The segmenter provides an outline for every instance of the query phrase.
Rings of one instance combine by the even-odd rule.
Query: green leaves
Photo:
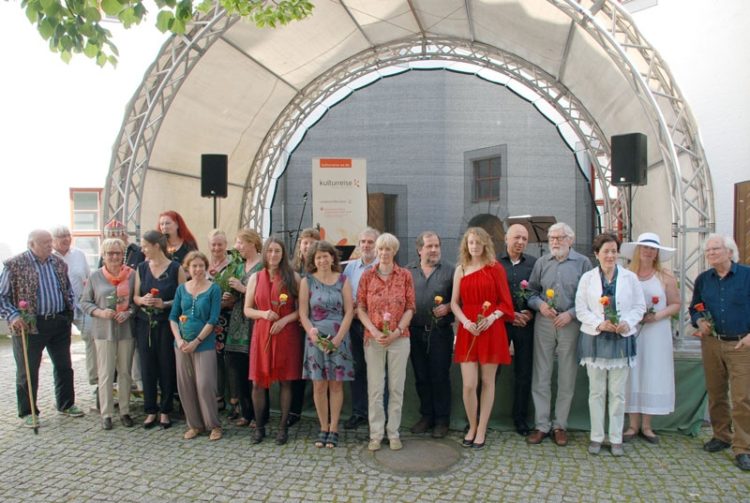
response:
[[[117,19],[126,29],[138,24],[148,15],[143,0],[21,0],[21,5],[29,21],[36,26],[41,37],[49,43],[50,50],[59,53],[62,60],[69,63],[74,54],[82,54],[96,62],[98,66],[116,65],[118,52],[111,38],[111,32],[101,25],[104,15],[108,16],[108,22]],[[303,19],[311,14],[314,7],[310,0],[154,0],[158,10],[155,25],[161,32],[186,33],[192,20],[202,13],[208,13],[218,4],[226,10],[228,14],[252,18],[259,27],[275,27],[279,24],[284,25],[294,20]]]

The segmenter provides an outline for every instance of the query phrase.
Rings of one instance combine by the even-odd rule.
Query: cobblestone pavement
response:
[[[226,425],[224,440],[210,443],[205,435],[189,442],[182,439],[185,423],[179,422],[169,430],[124,429],[116,418],[113,431],[102,431],[98,415],[91,413],[77,420],[55,414],[50,362],[46,357],[42,365],[39,403],[43,414],[39,434],[20,426],[16,414],[14,379],[15,369],[9,342],[0,341],[0,501],[257,501],[280,502],[315,501],[428,501],[432,502],[481,501],[749,501],[750,474],[737,469],[728,451],[710,455],[701,450],[702,442],[710,438],[710,430],[704,429],[699,439],[678,435],[663,435],[661,445],[653,446],[641,441],[626,445],[626,457],[614,458],[603,449],[599,456],[587,455],[587,433],[572,433],[570,446],[561,449],[547,440],[539,446],[527,446],[516,433],[491,432],[485,450],[460,449],[461,432],[453,432],[442,442],[458,451],[460,460],[449,469],[430,476],[403,476],[384,468],[377,458],[413,454],[422,441],[413,435],[403,434],[404,450],[397,453],[382,452],[375,457],[366,450],[366,429],[343,433],[338,449],[315,449],[312,438],[317,431],[316,421],[308,417],[290,430],[290,442],[281,448],[268,439],[259,445],[250,444],[250,429]],[[78,405],[87,410],[94,403],[91,388],[84,379],[83,344],[75,341],[73,351]],[[134,412],[137,423],[144,418],[139,406]]]

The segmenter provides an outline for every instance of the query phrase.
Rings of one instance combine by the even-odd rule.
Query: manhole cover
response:
[[[390,451],[387,439],[383,441],[383,448],[373,453],[364,448],[362,455],[363,460],[372,467],[381,470],[404,476],[413,475],[423,476],[440,475],[452,470],[462,459],[462,454],[460,445],[453,442],[430,439],[408,438],[402,438],[403,449],[398,451]]]

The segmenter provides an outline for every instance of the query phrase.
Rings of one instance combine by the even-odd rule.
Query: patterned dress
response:
[[[335,336],[340,328],[344,313],[344,307],[342,291],[346,278],[342,273],[333,285],[328,285],[321,282],[312,275],[306,277],[310,292],[310,320],[321,335]],[[347,333],[337,351],[330,354],[325,353],[306,337],[303,367],[303,378],[314,380],[343,381],[352,381],[354,377],[354,369],[351,351],[349,334]]]

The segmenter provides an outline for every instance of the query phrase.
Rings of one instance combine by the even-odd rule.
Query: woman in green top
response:
[[[252,330],[252,321],[244,316],[243,309],[247,282],[252,275],[261,268],[260,253],[262,246],[262,239],[256,231],[248,229],[242,229],[236,234],[235,248],[245,261],[236,265],[229,278],[229,285],[238,296],[230,316],[228,332],[226,336],[224,356],[230,391],[230,405],[233,411],[239,412],[234,417],[237,426],[247,426],[254,420],[254,414],[251,399],[251,384],[249,380],[249,355],[250,337]]]
[[[215,395],[217,376],[214,328],[218,322],[221,304],[222,289],[207,279],[208,259],[202,252],[192,251],[186,256],[183,266],[188,269],[191,279],[178,287],[169,318],[171,328],[175,341],[175,355],[177,371],[177,385],[188,428],[184,436],[186,440],[192,439],[202,432],[211,430],[209,440],[219,440],[222,436]]]

